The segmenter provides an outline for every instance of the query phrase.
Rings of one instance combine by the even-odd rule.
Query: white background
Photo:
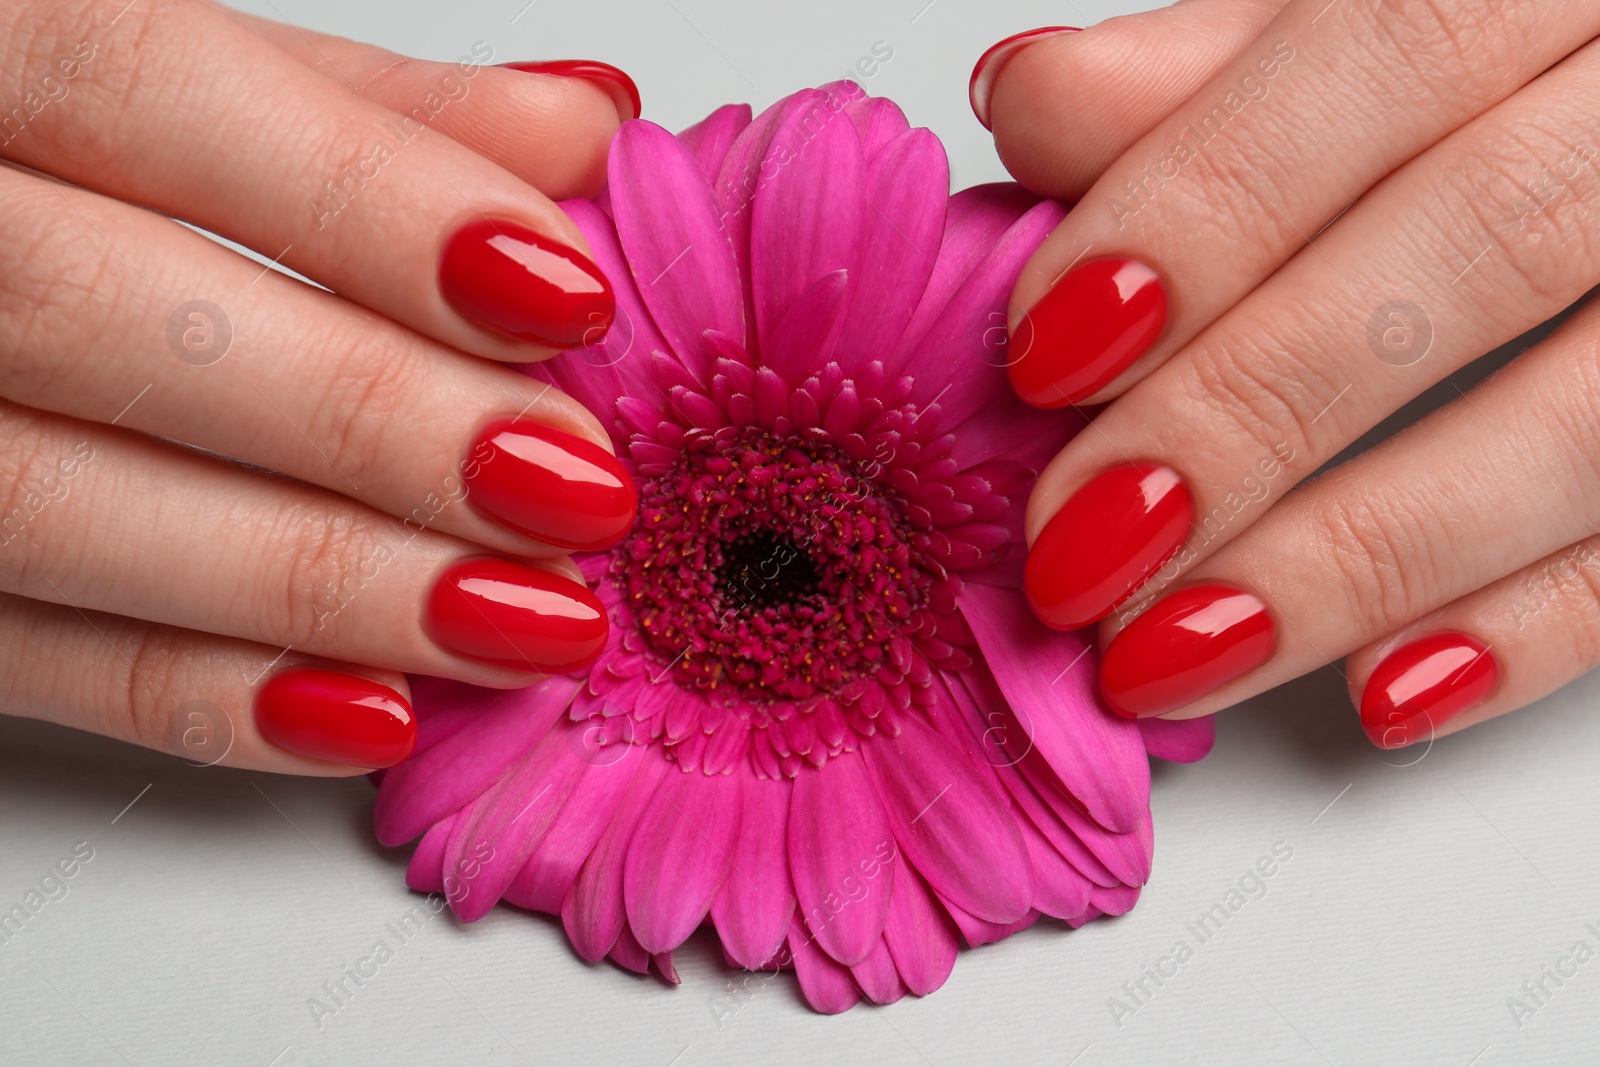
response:
[[[404,851],[379,849],[369,832],[373,790],[365,781],[310,781],[203,768],[56,728],[0,717],[0,911],[19,899],[80,840],[95,851],[69,889],[0,949],[0,1061],[7,1064],[632,1063],[655,1066],[800,1062],[930,1065],[1119,1063],[1476,1064],[1595,1062],[1600,961],[1589,963],[1518,1029],[1506,1001],[1581,938],[1599,952],[1600,901],[1598,677],[1578,683],[1532,709],[1444,741],[1425,755],[1376,753],[1364,740],[1331,667],[1222,717],[1216,754],[1197,767],[1158,766],[1153,790],[1157,837],[1155,877],[1132,915],[1072,932],[1042,927],[961,957],[951,981],[934,996],[826,1019],[805,1009],[790,977],[771,982],[720,1027],[712,1006],[733,976],[704,934],[679,953],[680,989],[576,959],[555,921],[503,907],[471,927],[437,917],[319,1030],[306,1004],[419,899],[403,888]],[[258,0],[251,10],[432,58],[453,59],[485,40],[497,61],[582,56],[617,62],[639,80],[648,117],[676,129],[729,100],[763,105],[796,88],[836,78],[881,40],[895,53],[867,88],[892,97],[950,147],[956,187],[1003,177],[987,137],[968,112],[964,86],[973,60],[993,39],[1040,24],[1086,24],[1148,3],[978,3],[974,0],[820,0],[780,5],[692,0],[407,0],[370,3]],[[1279,841],[1294,855],[1235,917],[1119,1028],[1107,1002],[1189,933],[1184,925],[1214,904]]]

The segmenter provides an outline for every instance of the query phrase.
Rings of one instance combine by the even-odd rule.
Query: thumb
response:
[[[1085,30],[1011,39],[990,49],[978,63],[972,77],[972,104],[981,121],[987,115],[1002,162],[1019,182],[1039,195],[1072,201],[1081,196],[1118,157],[1247,48],[1289,0],[1182,0],[1171,7],[1109,19]]]

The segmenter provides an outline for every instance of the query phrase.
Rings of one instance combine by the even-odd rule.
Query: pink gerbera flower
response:
[[[620,546],[577,558],[614,622],[608,646],[590,671],[509,693],[420,679],[414,690],[421,731],[415,755],[383,777],[376,816],[379,839],[394,846],[423,835],[406,876],[411,887],[445,894],[462,920],[478,919],[498,900],[558,915],[580,955],[675,979],[671,953],[709,920],[731,962],[749,969],[793,967],[808,1002],[825,1013],[938,989],[950,972],[959,944],[985,945],[1050,916],[1073,925],[1130,908],[1151,871],[1148,754],[1192,761],[1211,747],[1211,722],[1126,721],[1103,709],[1094,685],[1096,658],[1080,637],[1037,624],[1021,591],[1024,501],[1036,473],[1081,424],[1071,414],[1031,410],[1012,396],[1005,371],[1005,302],[1021,266],[1064,212],[1008,184],[950,194],[943,146],[890,103],[846,82],[794,94],[752,120],[749,106],[726,106],[677,137],[646,121],[625,122],[612,148],[607,194],[566,204],[615,287],[619,314],[604,342],[530,369],[588,405],[609,427],[641,494],[637,523]]]

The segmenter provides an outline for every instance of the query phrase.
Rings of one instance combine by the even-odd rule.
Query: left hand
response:
[[[1585,309],[1494,377],[1416,425],[1294,492],[1290,490],[1432,384],[1574,304],[1600,280],[1600,5],[1583,0],[1186,0],[1175,7],[1028,41],[975,75],[975,109],[991,120],[1002,159],[1026,186],[1079,203],[1025,269],[1012,298],[1012,382],[1038,406],[1109,405],[1044,471],[1030,504],[1027,590],[1041,618],[1063,628],[1101,622],[1106,699],[1125,715],[1185,718],[1216,711],[1341,657],[1368,737],[1384,748],[1427,740],[1526,705],[1600,663],[1600,306]],[[1136,84],[1122,141],[1095,126],[1081,152],[1072,98],[1102,68]]]

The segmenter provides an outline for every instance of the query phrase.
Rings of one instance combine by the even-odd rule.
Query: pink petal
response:
[[[651,123],[636,120],[624,124],[611,146],[609,177],[617,228],[637,290],[661,333],[696,381],[705,379],[702,332],[711,328],[736,338],[744,336],[744,310],[742,286],[733,252],[720,225],[707,180],[691,152],[667,131]]]
[[[445,891],[443,870],[445,850],[460,818],[460,812],[452,814],[428,829],[421,839],[408,864],[405,883],[411,888],[420,892],[441,893]]]
[[[1010,227],[1038,202],[1038,198],[1012,183],[997,183],[970,188],[953,194],[947,203],[945,228],[932,274],[893,358],[885,361],[891,379],[907,372],[907,365],[917,352],[914,344],[944,311],[958,287],[967,280],[976,265]]]
[[[815,114],[827,114],[828,98],[819,90],[805,89],[781,100],[758,115],[735,139],[713,184],[713,193],[719,214],[719,222],[732,245],[744,284],[745,320],[754,327],[754,307],[749,285],[752,206],[757,193],[772,179],[763,168],[775,137],[786,143],[796,142]],[[746,348],[754,348],[753,328],[750,336],[736,337]]]
[[[888,910],[895,871],[894,832],[879,800],[864,760],[855,754],[842,754],[816,770],[806,769],[795,779],[788,823],[789,864],[802,917],[821,949],[846,966],[861,962],[880,940]]]
[[[607,955],[621,967],[638,974],[647,974],[651,961],[651,956],[640,945],[629,929],[625,925]]]
[[[1141,890],[1138,886],[1126,887],[1106,889],[1097,887],[1091,895],[1092,905],[1105,915],[1119,916],[1132,909],[1140,896]]]
[[[875,1004],[889,1004],[902,999],[908,991],[908,986],[900,978],[889,950],[881,936],[864,959],[850,968],[853,979],[867,998]]]
[[[847,111],[856,127],[869,163],[887,146],[909,130],[909,124],[902,110],[892,100],[882,97],[871,97],[848,106]]]
[[[943,233],[949,189],[948,163],[940,142],[929,130],[909,130],[888,146],[870,164],[859,189],[848,194],[866,200],[864,218],[865,234],[852,278],[851,308],[839,345],[838,359],[848,373],[896,348],[932,273]]]
[[[712,918],[727,954],[742,967],[755,971],[782,947],[795,909],[795,897],[789,870],[786,830],[792,787],[788,779],[761,779],[746,773],[737,775],[742,783],[744,813],[739,839],[730,857],[732,869],[711,907]]]
[[[825,1014],[838,1014],[855,1005],[861,998],[860,991],[848,969],[839,964],[810,940],[797,916],[789,931],[788,942],[802,993],[814,1009]]]
[[[742,815],[741,780],[731,775],[706,775],[679,772],[668,774],[658,787],[629,845],[623,882],[628,922],[640,944],[651,953],[667,952],[681,945],[703,920],[725,877],[740,830]]]
[[[751,251],[751,277],[759,347],[764,347],[788,312],[820,277],[835,271],[853,269],[858,261],[866,208],[861,195],[865,164],[859,139],[847,116],[824,111],[807,138],[774,138],[762,171],[773,176],[759,191],[752,208]]]
[[[1090,905],[1091,892],[1099,887],[1078,872],[1029,820],[1019,820],[1019,826],[1033,864],[1035,892],[1033,906],[1044,914],[1063,919],[1073,918],[1085,912]]]
[[[646,760],[659,761],[659,754],[639,745],[623,745],[619,759],[588,767],[546,836],[504,892],[504,898],[517,906],[558,915],[584,864],[617,811],[635,774]]]
[[[1031,407],[1000,392],[992,398],[990,409],[972,416],[957,429],[950,457],[961,471],[991,460],[1004,460],[1019,463],[1038,472],[1088,423],[1087,417],[1077,408],[1048,411]],[[1021,584],[1020,565],[1025,557],[1015,551],[1010,555],[1019,568],[1017,577],[1009,581],[975,576],[973,572],[964,572],[963,577],[988,584],[1017,586]]]
[[[761,355],[763,367],[791,381],[803,382],[828,362],[844,326],[846,300],[849,295],[847,271],[839,270],[821,276],[791,308],[764,343]]]
[[[511,765],[531,751],[565,711],[583,680],[561,675],[525,689],[501,691],[458,686],[454,699],[464,715],[470,711],[474,720],[428,750],[390,769],[379,792],[373,817],[379,842],[391,848],[411,840],[435,823],[469,803],[501,777]],[[419,718],[428,715],[426,707],[418,707]]]
[[[704,120],[680,132],[677,137],[693,154],[710,182],[716,178],[729,149],[740,132],[749,125],[752,119],[752,110],[748,104],[729,104],[716,109]]]
[[[1215,719],[1213,715],[1184,720],[1169,720],[1156,718],[1136,720],[1149,754],[1172,762],[1189,763],[1203,759],[1211,750],[1215,740]]]
[[[1095,820],[1115,832],[1131,831],[1149,803],[1149,767],[1138,727],[1104,708],[1095,684],[1094,661],[1090,648],[1074,635],[1047,629],[1033,614],[1020,591],[970,583],[961,593],[959,603],[1000,689],[1019,720],[1020,729]]]
[[[911,863],[922,873],[936,892],[980,917],[999,923],[1013,922],[1027,912],[1033,895],[1032,869],[1009,801],[971,767],[968,759],[913,715],[901,716],[902,732],[898,738],[881,736],[862,746],[898,841]]]
[[[489,911],[546,835],[588,766],[575,756],[569,736],[574,730],[570,723],[553,729],[517,769],[463,810],[463,833],[457,836],[445,856],[446,874],[456,873],[470,890],[452,903],[456,915],[464,921],[473,922]]]
[[[1037,751],[1019,763],[1017,768],[1068,834],[1079,841],[1118,883],[1141,885],[1149,879],[1152,856],[1149,809],[1145,809],[1132,831],[1124,833],[1110,832],[1082,811],[1076,798],[1066,792]],[[1041,826],[1062,853],[1093,881],[1097,881],[1097,872],[1082,865],[1072,851],[1061,848],[1058,835]]]
[[[916,358],[905,366],[917,376],[912,401],[926,403],[939,396],[945,415],[938,423],[940,429],[952,428],[976,412],[982,412],[997,393],[1017,403],[1003,369],[1009,360],[1005,326],[1010,293],[1024,265],[1065,214],[1063,206],[1048,200],[1033,207],[993,244],[937,317],[930,322],[925,333],[914,339],[907,334]]]
[[[585,863],[572,890],[562,904],[561,917],[569,939],[580,956],[595,963],[605,956],[616,941],[626,922],[623,887],[624,865],[634,832],[656,794],[657,787],[669,774],[678,775],[676,768],[658,753],[650,752],[638,770],[613,818]]]
[[[902,865],[894,885],[884,936],[898,972],[912,993],[922,997],[941,987],[952,971],[958,948],[956,933],[947,914],[934,897],[919,874],[909,865]]]
[[[1121,884],[1122,880],[1112,874],[1079,837],[1056,814],[1052,806],[1042,799],[1038,791],[1014,764],[995,766],[997,776],[1015,805],[1065,859],[1093,883],[1107,886]],[[1098,826],[1079,813],[1079,821],[1098,830]],[[1060,803],[1069,803],[1063,796]]]
[[[975,948],[1000,941],[1035,924],[1042,913],[1032,909],[1020,919],[1010,923],[991,923],[976,917],[941,897],[941,901],[955,923],[970,948]]]
[[[668,347],[641,299],[611,219],[588,200],[566,200],[560,205],[578,226],[590,244],[594,260],[611,283],[616,302],[615,319],[598,344],[568,351],[546,361],[522,367],[526,374],[551,383],[595,413],[608,430],[614,430],[614,407],[619,396],[653,397],[649,363],[650,354]]]

